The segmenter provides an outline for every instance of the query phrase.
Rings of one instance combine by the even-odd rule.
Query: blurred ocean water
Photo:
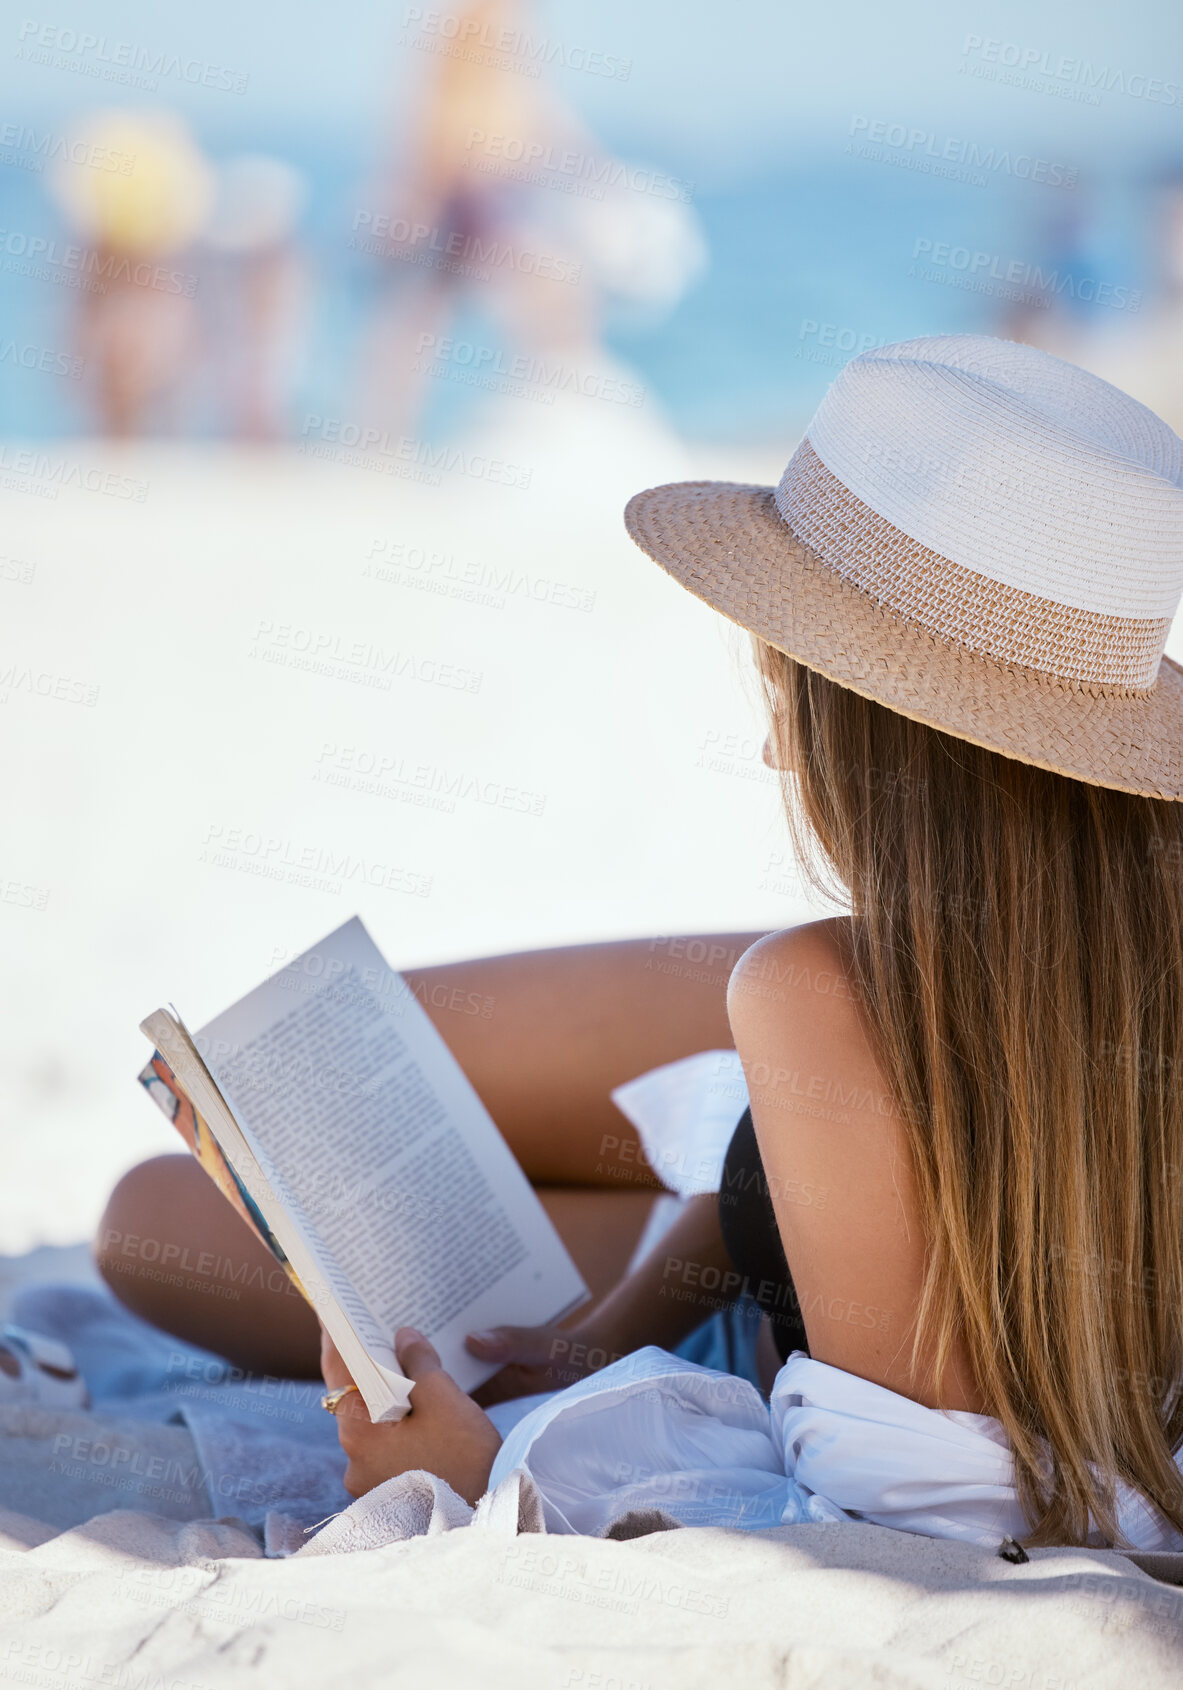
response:
[[[1157,184],[1148,177],[1081,178],[1058,188],[998,171],[971,181],[933,174],[922,158],[836,159],[832,152],[789,173],[689,197],[707,247],[707,265],[669,312],[607,303],[602,322],[606,349],[629,366],[672,428],[689,439],[738,442],[779,439],[799,428],[845,359],[864,347],[925,333],[971,330],[1014,333],[1014,311],[1024,305],[1036,331],[1049,319],[1084,337],[1123,328],[1154,295],[1157,259]],[[46,358],[62,363],[73,345],[78,283],[61,259],[73,237],[52,205],[44,176],[1,152],[0,221],[1,430],[7,437],[45,438],[93,431],[81,380],[46,373]],[[312,191],[299,234],[310,277],[307,317],[287,400],[292,434],[305,416],[341,413],[366,322],[391,273],[349,244],[363,166],[349,159],[276,148],[303,171]],[[462,427],[476,399],[458,383],[434,383],[424,428],[441,437]],[[480,285],[461,296],[448,333],[490,339]],[[212,395],[197,393],[176,426],[179,433],[207,438],[223,431]],[[199,303],[205,258],[199,247],[176,261],[196,279]],[[543,218],[561,196],[538,190]],[[1037,298],[1050,275],[1054,298]]]

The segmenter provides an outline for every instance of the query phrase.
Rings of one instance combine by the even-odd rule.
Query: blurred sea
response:
[[[897,167],[900,161],[835,160],[832,151],[821,164],[803,161],[795,172],[690,196],[710,255],[705,269],[671,311],[661,314],[608,304],[603,321],[605,347],[634,371],[675,431],[692,440],[742,443],[780,438],[799,428],[842,363],[859,347],[927,333],[967,330],[998,332],[1006,311],[996,283],[981,280],[983,256],[997,275],[1011,265],[1051,268],[1064,285],[1054,309],[1061,322],[1085,336],[1121,327],[1128,308],[1113,305],[1112,295],[1152,297],[1156,279],[1156,183],[1150,179],[1080,180],[1073,189],[1053,188],[997,173],[977,186]],[[311,194],[299,234],[313,275],[309,319],[288,405],[294,434],[305,413],[339,414],[347,399],[342,382],[357,363],[360,334],[384,276],[379,266],[349,246],[350,221],[366,169],[353,157],[305,153],[308,141],[270,149],[306,174]],[[0,150],[0,315],[5,342],[68,350],[76,289],[24,273],[30,239],[70,242],[41,177]],[[78,381],[49,379],[9,357],[0,386],[0,432],[30,440],[92,431]],[[447,382],[436,384],[424,432],[445,435],[461,425],[472,395]],[[978,255],[978,274],[946,263],[943,275],[918,274],[918,258],[943,243]],[[218,433],[213,406],[198,399],[178,426],[185,435],[200,437]],[[482,333],[479,287],[454,318],[451,333]],[[1072,298],[1080,282],[1086,295],[1103,282],[1110,304]],[[184,259],[201,276],[200,251]],[[562,197],[537,189],[542,202]]]

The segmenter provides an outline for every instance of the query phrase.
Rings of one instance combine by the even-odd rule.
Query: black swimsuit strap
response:
[[[724,1243],[736,1271],[744,1276],[744,1290],[768,1313],[777,1349],[782,1361],[794,1350],[809,1350],[799,1302],[786,1259],[757,1142],[750,1107],[741,1116],[726,1152],[719,1194],[719,1220]]]

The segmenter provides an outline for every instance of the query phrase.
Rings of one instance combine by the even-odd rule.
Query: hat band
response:
[[[1146,692],[1155,684],[1170,617],[1143,619],[1089,611],[1065,605],[992,580],[921,545],[867,506],[826,467],[806,436],[792,458],[775,493],[776,508],[792,532],[843,579],[892,611],[939,637],[956,642],[978,654],[1105,690]]]

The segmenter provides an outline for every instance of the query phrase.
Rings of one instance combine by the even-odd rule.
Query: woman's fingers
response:
[[[418,1382],[428,1374],[442,1371],[442,1365],[439,1355],[431,1344],[422,1334],[412,1327],[402,1327],[396,1332],[394,1344],[396,1357],[404,1375],[414,1382]]]
[[[349,1372],[326,1329],[321,1326],[321,1366],[322,1376],[329,1389],[339,1388],[352,1382]]]
[[[511,1328],[496,1328],[467,1334],[465,1344],[470,1353],[489,1361],[500,1361],[506,1359],[510,1353],[508,1337]]]
[[[469,1335],[466,1339],[467,1350],[482,1360],[498,1365],[499,1371],[473,1393],[474,1400],[484,1407],[509,1398],[557,1388],[579,1377],[585,1368],[573,1364],[571,1335],[567,1330],[548,1325],[536,1327],[502,1327]]]
[[[549,1327],[532,1328],[527,1327],[503,1326],[470,1334],[465,1339],[466,1346],[471,1353],[485,1361],[503,1363],[516,1362],[528,1365],[547,1357],[553,1338],[553,1330]]]

